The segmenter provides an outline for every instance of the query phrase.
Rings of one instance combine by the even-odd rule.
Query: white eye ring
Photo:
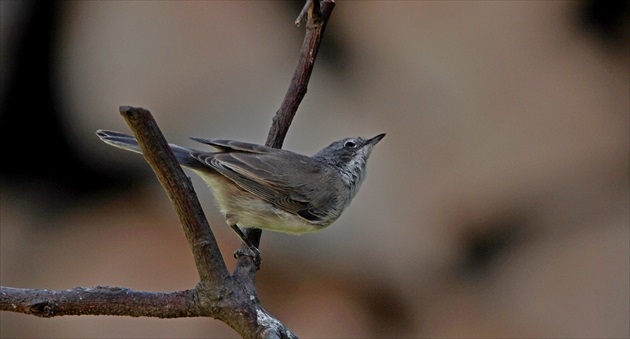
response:
[[[349,140],[344,143],[344,147],[349,148],[356,148],[356,146],[357,146],[355,142],[351,140]]]

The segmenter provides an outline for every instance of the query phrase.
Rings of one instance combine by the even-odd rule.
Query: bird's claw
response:
[[[261,255],[260,251],[256,248],[252,249],[241,249],[243,248],[235,250],[234,253],[234,258],[238,260],[241,256],[244,256],[251,257],[253,262],[255,265],[257,270],[261,269],[260,268],[261,262]]]

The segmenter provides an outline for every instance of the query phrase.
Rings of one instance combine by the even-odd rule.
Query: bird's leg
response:
[[[241,256],[245,255],[251,257],[258,270],[260,268],[261,260],[261,254],[258,248],[249,240],[238,226],[234,223],[229,223],[229,225],[234,231],[248,247],[251,253],[245,253],[247,252],[241,249],[237,249],[234,253],[234,256],[237,260]]]

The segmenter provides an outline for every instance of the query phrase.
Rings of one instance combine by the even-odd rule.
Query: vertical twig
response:
[[[281,148],[289,128],[299,106],[307,91],[308,83],[310,79],[326,25],[335,5],[334,1],[330,0],[322,1],[321,5],[317,0],[308,0],[304,8],[296,21],[296,25],[301,21],[305,10],[308,14],[306,25],[306,32],[297,65],[292,77],[289,87],[279,108],[272,120],[272,124],[265,144],[270,147]],[[240,256],[234,275],[248,275],[250,280],[255,281],[255,268],[250,257]],[[261,229],[245,229],[244,232],[255,246],[259,246],[262,233]],[[247,245],[242,245],[242,250],[247,250]]]

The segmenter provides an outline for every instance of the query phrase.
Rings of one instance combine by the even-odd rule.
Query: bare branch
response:
[[[138,292],[126,288],[98,286],[93,288],[78,287],[68,290],[52,290],[24,289],[5,287],[0,287],[0,311],[11,311],[43,317],[48,317],[70,315],[114,315],[138,317],[142,316],[164,318],[193,317],[202,315],[198,307],[194,307],[196,290],[189,290],[174,292]]]
[[[312,1],[308,11],[309,12],[306,28],[306,32],[298,62],[286,94],[277,112],[273,119],[266,143],[268,147],[281,148],[291,123],[303,98],[307,92],[307,88],[321,42],[326,25],[335,5],[334,1],[323,1],[320,8],[318,1]]]
[[[198,272],[202,282],[207,284],[220,283],[229,275],[215,238],[211,230],[190,180],[185,174],[175,158],[160,130],[150,112],[146,109],[123,106],[119,110],[136,137],[146,160],[152,168],[172,202],[180,219],[181,224],[192,251]]]
[[[57,316],[78,315],[103,315],[169,318],[192,317],[212,317],[223,321],[234,329],[243,337],[288,338],[298,338],[288,328],[265,310],[256,297],[249,294],[242,284],[232,279],[227,279],[224,284],[213,289],[206,289],[200,284],[195,289],[173,292],[141,292],[119,287],[98,286],[93,288],[77,287],[67,290],[47,290],[0,287],[0,311],[9,311],[49,318]]]
[[[193,254],[201,280],[195,289],[195,302],[191,307],[200,309],[204,315],[214,317],[223,321],[245,337],[263,333],[265,337],[294,338],[295,336],[289,329],[265,310],[258,299],[254,279],[240,279],[230,276],[211,230],[189,179],[183,172],[149,111],[145,109],[122,106],[120,111],[136,137],[146,160],[151,166],[175,207]]]

